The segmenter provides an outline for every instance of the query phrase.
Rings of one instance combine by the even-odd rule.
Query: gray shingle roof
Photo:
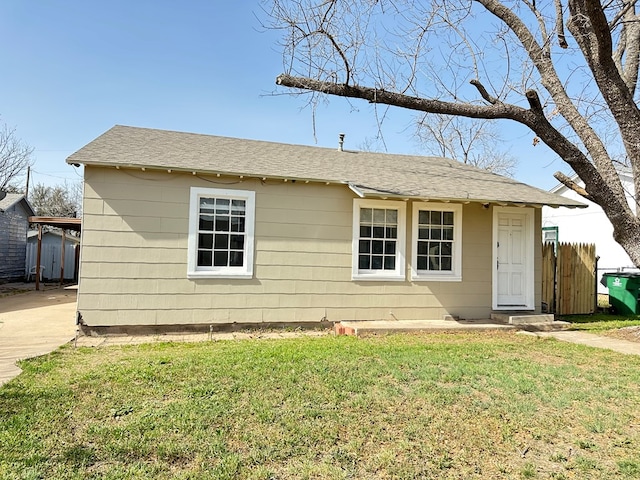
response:
[[[445,158],[346,151],[335,149],[295,145],[123,126],[115,126],[67,158],[67,163],[73,164],[166,169],[273,178],[283,178],[347,184],[362,196],[383,197],[394,197],[539,205],[583,207],[583,204],[501,176]]]
[[[23,206],[28,216],[34,216],[35,214],[32,207],[29,203],[25,198],[23,194],[7,193],[5,197],[0,200],[0,212],[3,212],[7,210],[17,203],[23,202]]]

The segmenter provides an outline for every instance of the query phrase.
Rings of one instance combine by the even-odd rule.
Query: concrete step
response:
[[[553,314],[534,314],[530,312],[493,312],[491,315],[491,320],[498,321],[509,324],[521,326],[525,325],[547,323],[551,323],[555,320]]]
[[[531,332],[550,332],[566,330],[571,326],[571,322],[557,321],[550,322],[532,323],[517,325],[520,329]]]
[[[520,328],[519,326],[511,325],[501,322],[493,322],[489,320],[461,320],[457,321],[451,320],[400,320],[392,321],[380,320],[378,321],[342,321],[334,325],[334,331],[336,335],[347,335],[358,336],[370,334],[400,333],[407,332],[443,332],[466,331],[511,330],[516,330]]]

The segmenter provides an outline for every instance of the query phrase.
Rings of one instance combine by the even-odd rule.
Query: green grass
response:
[[[413,335],[365,338],[335,337],[150,345],[94,349],[66,347],[47,356],[21,363],[25,372],[0,388],[0,478],[87,478],[346,479],[350,478],[429,479],[540,478],[616,479],[639,478],[640,459],[640,358],[512,333]]]
[[[598,313],[590,315],[569,315],[558,318],[572,323],[571,330],[577,330],[595,333],[599,333],[631,326],[640,326],[640,315],[624,315],[605,313]]]

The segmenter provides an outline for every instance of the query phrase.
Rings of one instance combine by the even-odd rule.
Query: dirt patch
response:
[[[640,326],[632,326],[626,327],[606,332],[604,332],[604,335],[624,340],[636,342],[640,342]]]

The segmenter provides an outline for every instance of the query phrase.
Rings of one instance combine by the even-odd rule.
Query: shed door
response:
[[[533,309],[533,245],[531,240],[533,219],[532,212],[519,209],[495,207],[494,218],[494,309]]]

